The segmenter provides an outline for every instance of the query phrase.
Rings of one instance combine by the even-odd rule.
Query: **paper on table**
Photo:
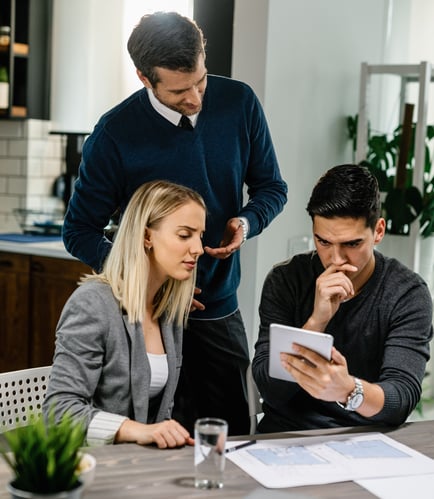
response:
[[[239,466],[265,487],[276,488],[330,483],[367,478],[420,475],[434,473],[434,461],[420,453],[380,433],[370,433],[368,434],[346,435],[296,438],[258,441],[255,445],[227,454],[227,458]]]
[[[434,497],[434,474],[428,474],[426,475],[421,475],[385,478],[378,478],[357,480],[356,483],[376,496],[380,499],[407,499],[414,496],[416,491],[428,491],[429,496],[424,496],[419,492],[416,497]]]

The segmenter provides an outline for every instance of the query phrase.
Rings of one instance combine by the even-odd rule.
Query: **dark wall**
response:
[[[234,0],[194,0],[194,8],[193,15],[196,22],[202,30],[207,41],[206,48],[207,59],[206,64],[209,73],[231,77],[232,51],[233,27]]]

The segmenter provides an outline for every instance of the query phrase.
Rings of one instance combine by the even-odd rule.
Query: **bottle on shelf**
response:
[[[3,50],[7,49],[10,45],[10,26],[0,26],[0,50],[3,49]]]
[[[5,66],[1,66],[0,69],[0,109],[7,109],[9,106],[9,80],[7,68]]]

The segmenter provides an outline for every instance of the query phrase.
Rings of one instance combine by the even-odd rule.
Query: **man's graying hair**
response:
[[[155,86],[159,81],[155,68],[160,67],[171,70],[177,70],[185,72],[195,72],[199,55],[205,55],[205,43],[202,32],[194,21],[175,12],[157,12],[142,17],[130,35],[127,46],[130,55],[136,68]]]
[[[313,190],[306,209],[313,221],[315,215],[327,218],[341,217],[362,218],[366,219],[366,226],[374,230],[377,222],[381,215],[381,207],[379,190],[377,181],[367,168],[359,165],[346,164],[333,167],[320,178]]]

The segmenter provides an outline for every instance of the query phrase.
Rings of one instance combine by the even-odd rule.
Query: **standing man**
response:
[[[268,432],[376,424],[401,425],[420,401],[422,381],[429,356],[429,342],[432,337],[432,298],[423,279],[394,259],[386,257],[373,249],[384,237],[385,221],[381,216],[379,191],[376,179],[364,166],[342,165],[331,169],[317,182],[306,208],[312,219],[316,251],[301,254],[274,267],[265,280],[260,305],[260,330],[253,362],[253,375],[264,400],[264,416],[257,429],[262,432]],[[309,349],[298,345],[297,356],[280,352],[280,363],[295,379],[296,383],[269,377],[269,327],[272,322],[330,334],[335,338],[330,362]]]
[[[72,254],[95,269],[100,269],[111,247],[111,243],[104,235],[104,229],[116,209],[122,213],[129,199],[138,186],[153,179],[163,179],[183,184],[199,192],[204,198],[208,212],[204,245],[205,253],[198,266],[197,286],[201,291],[194,303],[188,326],[184,332],[183,367],[173,415],[191,432],[195,418],[203,416],[222,417],[228,421],[230,434],[246,434],[249,427],[245,388],[245,371],[249,361],[247,340],[237,301],[237,290],[240,280],[239,248],[246,239],[260,233],[282,209],[286,201],[287,187],[281,176],[264,114],[257,97],[246,84],[226,78],[207,75],[203,34],[195,22],[176,13],[159,13],[143,16],[129,38],[128,49],[144,87],[102,116],[84,145],[79,175],[65,218],[63,236],[66,248]],[[242,198],[245,183],[249,199],[246,204]]]

